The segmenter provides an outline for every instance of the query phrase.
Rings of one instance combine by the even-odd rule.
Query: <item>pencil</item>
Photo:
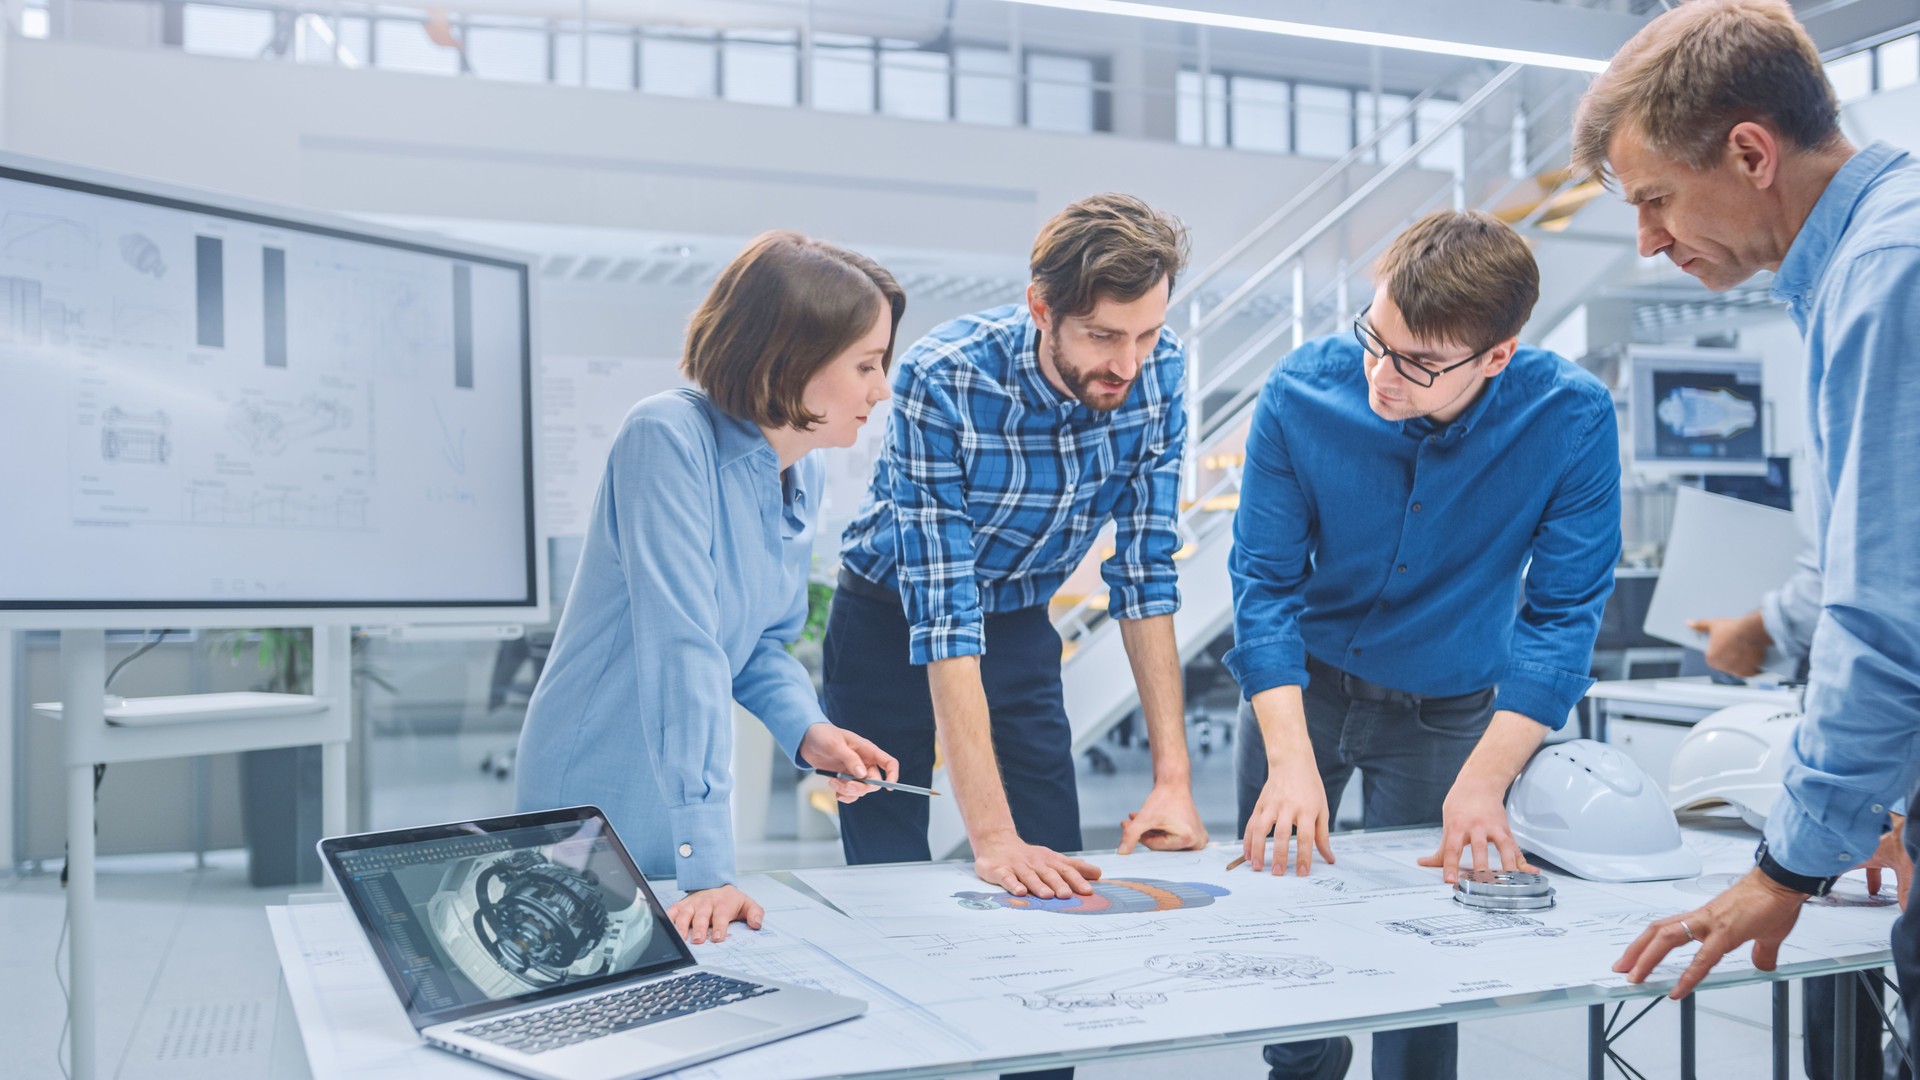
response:
[[[1248,861],[1246,856],[1243,854],[1233,859],[1225,868],[1228,872],[1234,869]]]

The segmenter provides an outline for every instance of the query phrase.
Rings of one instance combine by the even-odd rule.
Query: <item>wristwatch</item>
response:
[[[1799,874],[1785,868],[1770,855],[1767,842],[1763,839],[1756,851],[1756,865],[1761,872],[1783,887],[1815,897],[1824,897],[1831,891],[1840,876],[1818,877]]]

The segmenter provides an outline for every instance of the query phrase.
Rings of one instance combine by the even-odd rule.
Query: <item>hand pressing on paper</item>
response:
[[[1630,983],[1641,984],[1671,951],[1697,941],[1700,948],[1668,996],[1677,1001],[1692,992],[1722,958],[1748,941],[1753,941],[1752,960],[1757,969],[1771,972],[1776,966],[1780,946],[1793,927],[1807,895],[1782,886],[1755,868],[1704,906],[1680,915],[1657,920],[1644,930],[1613,965],[1613,971],[1625,974]]]
[[[1442,868],[1444,880],[1450,884],[1458,882],[1462,861],[1462,848],[1470,851],[1470,869],[1492,869],[1492,854],[1497,852],[1500,868],[1537,872],[1537,868],[1527,862],[1512,835],[1504,803],[1507,784],[1475,776],[1464,768],[1443,803],[1443,837],[1439,848],[1434,854],[1418,859],[1418,865]]]
[[[1128,814],[1123,822],[1118,854],[1127,856],[1140,844],[1151,850],[1171,851],[1200,849],[1208,843],[1208,833],[1201,819],[1189,788],[1182,785],[1165,784],[1155,786],[1139,810]]]
[[[691,944],[702,944],[710,939],[715,942],[725,941],[730,923],[743,921],[753,930],[761,929],[764,909],[734,885],[692,891],[668,908],[667,915],[680,935]]]
[[[1101,870],[1089,862],[1064,855],[1042,846],[1025,843],[1012,830],[983,837],[973,842],[976,875],[982,880],[1000,887],[1014,896],[1033,895],[1043,899],[1065,898],[1073,894],[1092,895],[1092,882],[1101,876]]]
[[[818,722],[807,729],[800,747],[800,755],[810,766],[860,777],[873,777],[897,783],[899,777],[899,762],[862,736],[829,723]],[[884,789],[857,782],[831,779],[827,782],[840,803],[850,803],[863,796]]]
[[[1274,840],[1271,874],[1284,875],[1288,864],[1288,837],[1297,836],[1296,853],[1291,863],[1299,877],[1308,876],[1315,848],[1328,865],[1335,862],[1330,839],[1331,816],[1325,792],[1310,745],[1303,739],[1276,761],[1270,754],[1268,777],[1243,834],[1244,857],[1256,872],[1266,865],[1266,842],[1270,833]]]
[[[1907,909],[1912,872],[1912,864],[1908,859],[1903,840],[1905,817],[1891,814],[1891,828],[1882,835],[1875,853],[1864,865],[1869,894],[1878,894],[1885,873],[1891,871],[1896,879],[1897,897],[1902,911]]]

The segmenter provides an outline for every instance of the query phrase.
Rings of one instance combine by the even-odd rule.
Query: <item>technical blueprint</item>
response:
[[[1335,835],[1336,865],[1315,864],[1308,879],[1224,867],[1240,849],[1224,843],[1196,852],[1091,856],[1105,873],[1096,896],[1077,902],[1029,901],[992,890],[958,864],[806,870],[792,876],[826,903],[768,877],[746,877],[740,886],[766,908],[765,930],[733,929],[726,942],[695,947],[701,963],[861,997],[871,1008],[858,1020],[685,1070],[678,1076],[703,1080],[769,1080],[941,1065],[958,1075],[983,1062],[1044,1053],[1103,1053],[1119,1047],[1355,1021],[1564,989],[1624,986],[1610,965],[1650,920],[1693,908],[1750,866],[1756,835],[1740,828],[1688,828],[1685,839],[1708,867],[1701,880],[1603,886],[1549,871],[1559,901],[1553,909],[1520,913],[1475,912],[1454,903],[1438,872],[1414,864],[1438,845],[1437,829]],[[315,1078],[480,1075],[469,1062],[419,1045],[342,904],[269,910]],[[1866,894],[1863,880],[1852,876],[1830,904],[1808,903],[1780,963],[1884,957],[1896,908]],[[1682,949],[1655,973],[1655,981],[1674,978],[1693,953]],[[1743,949],[1722,961],[1720,974],[1751,968]]]

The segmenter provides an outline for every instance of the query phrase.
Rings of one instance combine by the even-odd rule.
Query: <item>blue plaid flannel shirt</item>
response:
[[[893,398],[882,450],[860,511],[843,535],[843,567],[867,580],[899,591],[910,628],[910,660],[915,664],[984,653],[983,616],[1045,603],[1086,555],[1107,519],[1116,521],[1115,555],[1102,564],[1112,617],[1128,619],[1170,614],[1179,607],[1174,560],[1180,459],[1185,447],[1184,348],[1166,328],[1123,407],[1099,414],[1048,384],[1037,362],[1038,332],[1024,303],[957,318],[932,330],[903,356],[893,372]]]

